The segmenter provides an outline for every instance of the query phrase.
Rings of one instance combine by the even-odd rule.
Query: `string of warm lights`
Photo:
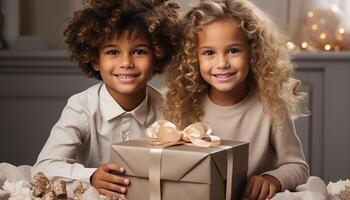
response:
[[[329,7],[307,12],[303,25],[301,29],[301,35],[299,40],[296,46],[293,42],[288,42],[287,45],[288,49],[293,50],[296,48],[306,51],[337,51],[350,50],[350,30],[347,30],[343,25],[342,20],[344,20],[343,15],[338,7],[334,6]]]

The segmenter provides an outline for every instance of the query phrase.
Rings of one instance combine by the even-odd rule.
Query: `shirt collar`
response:
[[[148,116],[148,112],[149,108],[148,103],[148,93],[146,89],[146,95],[144,99],[136,108],[129,112],[134,116],[134,117],[141,125],[145,124],[147,116]]]
[[[148,92],[146,89],[146,96],[144,100],[134,109],[133,110],[128,112],[123,109],[113,98],[109,93],[106,88],[105,84],[103,84],[100,91],[100,106],[102,115],[109,121],[109,120],[127,113],[130,113],[138,122],[139,123],[143,125],[146,121],[146,120],[148,113]]]

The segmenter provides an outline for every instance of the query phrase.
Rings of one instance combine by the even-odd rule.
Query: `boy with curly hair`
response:
[[[121,0],[117,1],[101,0],[91,0],[86,2],[85,6],[69,18],[68,25],[64,32],[65,40],[69,47],[72,60],[78,62],[80,67],[88,76],[101,80],[99,83],[80,93],[70,97],[59,120],[54,126],[47,141],[40,154],[36,163],[33,168],[33,173],[41,171],[50,177],[58,177],[83,181],[89,183],[97,189],[99,193],[121,197],[126,193],[130,181],[123,177],[124,167],[109,162],[110,148],[111,144],[133,138],[144,137],[144,129],[162,116],[159,109],[162,103],[162,94],[147,83],[151,78],[153,74],[160,73],[170,61],[176,49],[178,26],[178,5],[167,0]]]

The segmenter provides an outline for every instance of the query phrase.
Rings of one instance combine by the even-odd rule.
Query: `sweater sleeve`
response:
[[[96,169],[94,168],[87,168],[76,162],[78,150],[84,140],[85,135],[88,131],[89,127],[87,115],[81,106],[68,101],[68,103],[65,107],[59,120],[52,129],[49,137],[38,157],[37,161],[33,167],[32,175],[33,175],[40,171],[49,177],[59,177],[83,181],[89,183],[90,181],[90,177]]]
[[[308,165],[305,160],[301,144],[295,130],[294,122],[288,117],[285,121],[284,125],[277,131],[276,129],[273,129],[271,137],[271,143],[274,147],[277,157],[277,165],[276,169],[263,173],[276,177],[280,182],[282,186],[282,190],[293,190],[299,185],[304,184],[309,176],[309,169]]]

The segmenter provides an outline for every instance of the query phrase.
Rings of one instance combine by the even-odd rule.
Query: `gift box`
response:
[[[234,141],[222,140],[220,146],[216,147],[200,147],[189,144],[185,144],[163,148],[156,147],[150,143],[145,139],[136,139],[127,141],[112,145],[110,161],[125,167],[125,177],[130,179],[131,183],[128,188],[127,197],[128,200],[153,200],[152,193],[160,192],[160,199],[167,200],[218,200],[225,199],[226,193],[226,183],[229,177],[232,181],[228,187],[231,187],[232,199],[239,199],[243,193],[247,179],[246,175],[248,166],[248,143]],[[231,155],[231,168],[228,164],[228,155]],[[159,183],[154,179],[159,179]]]

